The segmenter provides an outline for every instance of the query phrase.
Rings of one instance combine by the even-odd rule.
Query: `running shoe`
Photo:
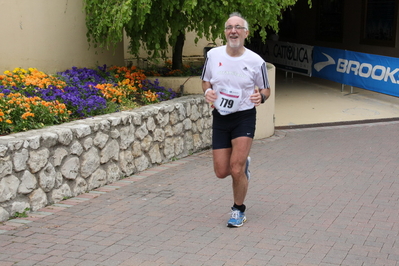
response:
[[[246,222],[246,218],[245,213],[240,211],[237,209],[232,207],[231,216],[227,223],[227,227],[240,227]]]
[[[247,180],[249,181],[251,177],[250,174],[249,167],[251,160],[252,159],[248,156],[247,158],[245,171],[246,177],[247,175]]]

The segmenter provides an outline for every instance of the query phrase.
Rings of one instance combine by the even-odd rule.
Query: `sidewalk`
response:
[[[345,86],[343,92],[341,84],[323,79],[295,74],[292,79],[290,74],[286,79],[283,71],[278,70],[276,74],[276,94],[275,127],[282,127],[315,124],[341,123],[346,122],[382,120],[399,119],[399,98],[378,93],[354,87]]]
[[[235,229],[227,228],[226,223],[232,203],[231,179],[219,180],[213,174],[211,151],[204,151],[174,162],[156,167],[96,190],[45,208],[27,218],[10,220],[0,227],[0,265],[85,265],[190,265],[272,265],[348,265],[399,265],[399,168],[398,164],[399,142],[399,121],[350,125],[287,129],[277,129],[274,137],[254,141],[251,153],[251,181],[246,203],[248,221],[243,227]],[[295,126],[307,123],[298,119],[290,120]],[[276,109],[276,121],[283,117]]]

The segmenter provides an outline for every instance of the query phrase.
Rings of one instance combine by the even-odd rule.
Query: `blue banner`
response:
[[[350,51],[316,46],[313,49],[313,59],[312,76],[331,80],[340,83],[373,91],[395,96],[399,96],[399,59],[391,57],[354,52]]]

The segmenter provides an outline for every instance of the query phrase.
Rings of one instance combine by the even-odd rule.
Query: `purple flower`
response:
[[[7,94],[11,93],[11,90],[4,87],[5,86],[0,86],[0,92],[6,94],[4,95],[9,95]]]
[[[144,80],[143,83],[143,88],[141,88],[145,91],[149,90],[156,93],[158,96],[159,101],[164,101],[172,99],[177,97],[177,93],[172,90],[171,88],[167,89],[164,87],[159,85],[159,81],[160,80],[156,79],[152,82],[149,80]]]
[[[17,87],[10,87],[0,86],[0,91],[6,95],[12,92],[19,92],[28,97],[32,97],[37,96],[46,101],[58,101],[65,104],[70,112],[72,118],[82,118],[106,113],[109,104],[100,90],[94,87],[99,84],[109,83],[117,86],[118,81],[111,73],[113,71],[107,71],[107,66],[103,65],[95,69],[73,67],[62,72],[58,72],[56,77],[64,81],[67,85],[61,89],[51,85],[47,88]],[[178,95],[171,89],[167,89],[159,84],[158,79],[153,82],[144,79],[142,91],[151,91],[156,93],[159,101],[163,101],[175,98]],[[118,108],[114,103],[113,108]]]

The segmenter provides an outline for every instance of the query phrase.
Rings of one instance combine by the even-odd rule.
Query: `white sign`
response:
[[[284,42],[275,41],[271,41],[267,40],[266,43],[258,45],[254,50],[256,52],[266,61],[275,65],[276,68],[282,69],[288,71],[305,75],[311,76],[312,62],[312,54],[313,46]]]

